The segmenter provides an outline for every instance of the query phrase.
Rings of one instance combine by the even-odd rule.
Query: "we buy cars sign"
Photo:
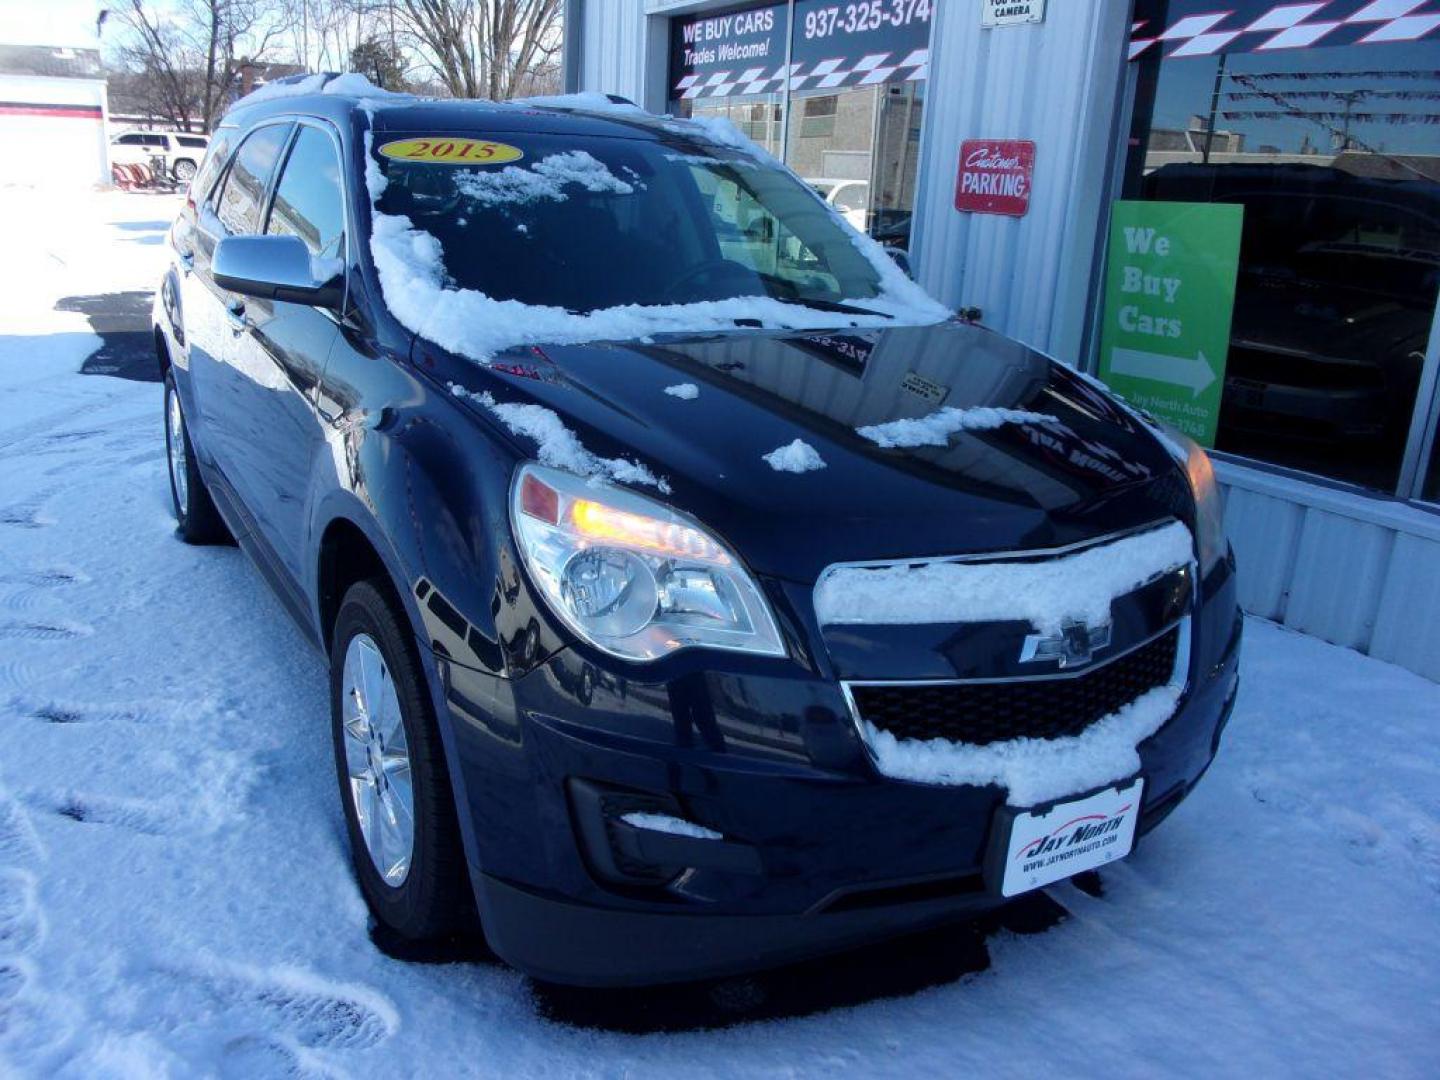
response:
[[[1028,213],[1035,157],[1035,143],[1027,140],[966,140],[961,146],[955,201],[956,209],[963,212],[996,214],[1020,217]]]

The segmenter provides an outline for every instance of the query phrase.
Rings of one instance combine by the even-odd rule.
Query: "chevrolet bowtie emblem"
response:
[[[1026,637],[1020,657],[1021,663],[1056,660],[1060,669],[1082,666],[1091,662],[1095,653],[1109,646],[1112,634],[1112,624],[1108,622],[1092,627],[1079,622],[1065,621],[1057,635],[1032,634]]]

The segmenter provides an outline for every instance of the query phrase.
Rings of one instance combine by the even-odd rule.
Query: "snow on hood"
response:
[[[658,477],[647,467],[635,461],[623,458],[603,458],[588,450],[554,411],[538,404],[499,403],[488,392],[476,393],[456,384],[450,384],[451,393],[456,397],[475,401],[495,415],[513,434],[530,438],[537,444],[537,456],[542,464],[591,478],[654,487],[667,495],[671,489],[667,481]]]
[[[826,463],[815,448],[797,437],[792,442],[763,455],[763,459],[777,472],[803,473],[827,468]]]
[[[820,311],[766,297],[744,297],[672,305],[626,305],[579,314],[561,308],[493,298],[477,290],[455,288],[448,283],[441,244],[433,235],[415,228],[409,217],[372,212],[371,252],[387,306],[404,327],[451,351],[482,363],[506,348],[529,344],[570,344],[641,339],[663,333],[699,333],[734,330],[737,320],[752,320],[769,329],[807,329],[872,328],[939,323],[951,313],[906,277],[876,242],[858,232],[816,196],[878,272],[882,295],[852,302],[876,314],[855,314]],[[769,159],[767,155],[729,124],[665,119],[666,126],[682,125],[685,133]],[[371,133],[366,134],[366,178],[373,210],[385,190],[386,180],[374,159]],[[527,99],[528,104],[552,104],[561,99]],[[636,113],[635,107],[606,103]],[[586,109],[595,104],[583,94]],[[573,172],[571,161],[560,173]]]
[[[1027,620],[1039,634],[1056,634],[1070,618],[1095,626],[1109,620],[1112,601],[1165,573],[1194,561],[1194,543],[1188,527],[1177,521],[1153,530],[1095,546],[1075,554],[1038,562],[935,562],[879,568],[837,567],[824,574],[815,590],[816,615],[822,624],[904,625]]]
[[[949,437],[960,432],[993,430],[1008,423],[1059,423],[1055,416],[1027,411],[992,407],[955,408],[947,407],[924,417],[898,420],[856,428],[857,433],[884,448],[912,448],[924,446],[948,446]]]

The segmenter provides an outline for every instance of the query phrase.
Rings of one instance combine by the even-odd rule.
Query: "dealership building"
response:
[[[903,258],[930,293],[990,327],[1082,368],[1213,449],[1240,571],[1242,602],[1250,612],[1440,679],[1440,335],[1440,0],[792,0],[744,3],[691,0],[567,0],[566,89],[610,92],[673,115],[726,117],[814,186],[839,212]]]

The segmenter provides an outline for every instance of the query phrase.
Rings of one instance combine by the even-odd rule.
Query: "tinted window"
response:
[[[295,235],[303,240],[312,255],[329,258],[341,257],[344,227],[344,206],[339,175],[339,162],[332,142],[324,132],[305,125],[300,130],[282,172],[266,230],[268,234]]]
[[[141,137],[142,143],[149,147],[165,148],[166,144],[166,138],[162,135],[146,135]]]
[[[208,145],[204,138],[197,137],[177,136],[178,141],[181,146],[192,148],[204,148]]]
[[[222,128],[217,133],[213,142],[207,147],[207,151],[196,177],[192,180],[191,189],[197,201],[202,200],[208,196],[215,185],[216,180],[225,164],[234,145],[237,133],[234,128]]]
[[[260,209],[266,186],[290,129],[289,124],[276,124],[263,127],[253,132],[244,140],[224,181],[216,206],[216,215],[230,234],[242,234],[257,231]]]
[[[128,146],[143,145],[143,136],[136,134],[126,134],[115,140],[118,145],[124,145]]]
[[[707,143],[551,136],[536,134],[506,136],[524,156],[514,164],[444,164],[379,157],[389,182],[378,207],[380,213],[405,216],[440,242],[446,271],[459,287],[481,291],[491,297],[586,311],[619,305],[683,303],[743,296],[834,302],[875,298],[879,292],[878,272],[852,241],[852,234],[810,190],[783,170]],[[445,151],[452,143],[417,138],[414,144]]]

